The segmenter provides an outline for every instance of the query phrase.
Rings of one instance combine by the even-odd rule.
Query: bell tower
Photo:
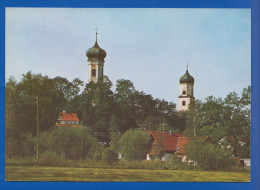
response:
[[[92,82],[91,81],[95,83],[98,81],[103,80],[104,64],[104,59],[106,56],[106,52],[101,48],[99,46],[97,42],[97,37],[98,33],[96,31],[96,41],[93,47],[87,50],[86,55],[88,59],[88,82]]]
[[[180,96],[178,98],[178,111],[188,111],[189,107],[190,104],[195,102],[194,93],[194,78],[189,74],[188,69],[188,65],[186,71],[186,72],[180,79]]]

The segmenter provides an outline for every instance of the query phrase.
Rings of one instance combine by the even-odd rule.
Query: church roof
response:
[[[187,67],[186,73],[180,78],[180,83],[189,83],[194,84],[194,78],[189,74],[188,69]]]
[[[106,54],[105,50],[104,50],[101,48],[99,46],[97,42],[97,32],[96,34],[96,41],[93,47],[87,50],[86,55],[88,58],[101,58],[99,59],[104,60],[105,56],[106,58]]]

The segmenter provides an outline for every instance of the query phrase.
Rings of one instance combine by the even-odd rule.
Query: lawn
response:
[[[250,182],[250,172],[231,172],[209,171],[193,171],[159,170],[152,170],[130,169],[112,169],[90,168],[77,168],[57,167],[35,166],[6,166],[6,173],[5,177],[6,181],[152,181],[172,181],[203,182]]]

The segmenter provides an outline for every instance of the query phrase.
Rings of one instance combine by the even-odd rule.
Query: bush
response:
[[[187,169],[188,167],[187,163],[183,163],[181,159],[182,158],[180,158],[176,155],[171,155],[169,163],[169,169],[175,170],[180,169]]]
[[[50,151],[55,153],[60,156],[63,154],[66,159],[72,159],[74,160],[85,159],[88,157],[93,157],[94,152],[101,149],[101,147],[98,143],[98,140],[94,137],[90,136],[87,129],[83,128],[61,127],[60,127],[50,131],[44,132],[39,135],[39,151],[42,153]]]
[[[39,156],[41,160],[47,161],[54,160],[62,161],[65,160],[65,156],[64,154],[58,155],[57,156],[56,152],[48,151],[43,152],[45,153],[40,154],[40,156]]]
[[[216,145],[210,144],[204,142],[199,139],[192,139],[187,146],[185,150],[186,156],[187,154],[188,159],[195,161],[198,165],[200,167],[203,169],[207,170],[218,169],[225,169],[230,168],[233,164],[233,162],[231,158],[231,152]]]
[[[102,154],[101,153],[96,151],[93,156],[93,160],[96,161],[101,161],[102,157]]]
[[[129,130],[121,137],[118,143],[120,147],[120,151],[122,152],[123,158],[125,158],[128,160],[138,160],[145,159],[147,153],[149,152],[150,148],[150,139],[149,135],[141,131],[135,130]]]
[[[110,147],[108,148],[107,148],[103,151],[102,156],[102,160],[108,164],[112,164],[116,161],[118,160],[118,155],[114,148]]]

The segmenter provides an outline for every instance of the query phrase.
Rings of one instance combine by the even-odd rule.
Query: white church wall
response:
[[[188,97],[186,98],[179,98],[178,101],[178,110],[181,111],[187,111],[190,103],[190,98]],[[185,106],[182,105],[182,102],[185,101]]]

